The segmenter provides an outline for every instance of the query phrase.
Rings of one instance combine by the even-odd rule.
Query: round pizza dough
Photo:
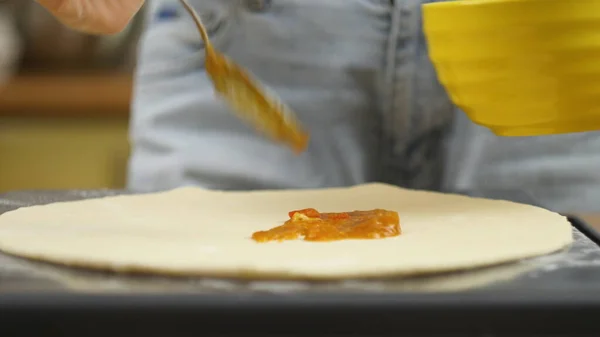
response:
[[[510,202],[404,189],[382,184],[368,184],[349,188],[306,190],[239,192],[210,191],[194,188],[183,188],[161,193],[112,197],[23,208],[0,215],[0,250],[10,254],[66,265],[126,272],[145,272],[163,274],[257,278],[284,278],[325,279],[392,276],[400,276],[451,271],[492,265],[554,252],[567,246],[573,241],[571,226],[565,217],[541,208]],[[403,233],[397,237],[373,240],[349,240],[326,242],[287,241],[283,242],[257,243],[250,238],[253,232],[281,225],[286,219],[289,211],[304,208],[315,208],[323,212],[340,212],[380,208],[398,211]]]

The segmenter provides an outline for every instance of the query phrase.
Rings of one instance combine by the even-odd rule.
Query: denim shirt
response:
[[[129,167],[128,188],[141,191],[161,190],[187,185],[216,189],[243,189],[308,188],[346,186],[372,181],[381,181],[412,188],[427,189],[524,189],[548,207],[558,210],[600,210],[600,139],[598,132],[542,137],[500,138],[472,123],[452,105],[440,84],[427,54],[427,46],[421,27],[421,4],[432,1],[403,0],[189,0],[202,17],[216,47],[252,72],[294,109],[313,136],[308,151],[296,157],[287,149],[260,136],[250,127],[239,121],[215,94],[203,68],[203,45],[191,19],[176,0],[154,0],[149,2],[148,25],[140,46],[131,124],[132,154]]]
[[[421,6],[425,3],[437,1],[409,0],[393,1],[394,6],[391,15],[391,26],[386,57],[385,80],[383,117],[382,140],[384,173],[382,177],[384,181],[407,187],[426,189],[439,189],[444,165],[444,143],[447,131],[454,112],[454,108],[439,81],[429,59],[426,42],[422,29]]]
[[[419,0],[279,0],[267,1],[199,0],[191,1],[207,25],[215,46],[257,75],[261,81],[276,91],[300,114],[310,114],[311,104],[324,112],[320,119],[308,120],[308,128],[318,134],[319,125],[339,129],[338,140],[324,137],[313,141],[315,149],[306,162],[287,169],[296,171],[288,177],[266,167],[267,173],[249,173],[241,169],[224,175],[197,173],[206,170],[183,156],[206,156],[216,171],[222,165],[227,167],[259,165],[249,158],[229,163],[213,153],[237,151],[218,144],[232,142],[233,132],[246,133],[232,117],[227,121],[222,113],[194,118],[203,113],[194,111],[193,95],[211,95],[210,86],[202,69],[202,44],[190,18],[174,0],[156,0],[150,3],[148,28],[141,45],[132,122],[133,153],[130,168],[130,187],[137,189],[163,189],[185,184],[201,185],[210,188],[237,189],[339,186],[377,180],[405,186],[434,189],[440,186],[442,163],[441,147],[443,130],[447,128],[453,109],[432,68],[422,32]],[[228,139],[193,139],[190,133],[216,133],[223,124],[230,124]],[[204,110],[226,110],[220,102],[206,99],[195,106]],[[253,149],[246,141],[236,146],[249,146],[244,152],[284,151],[264,144]],[[282,156],[265,157],[280,166],[293,159]],[[338,142],[345,143],[334,146],[326,153],[315,148]],[[341,153],[338,163],[329,162],[328,157]],[[297,169],[308,161],[313,162],[307,170]],[[186,127],[195,123],[203,123],[195,131]],[[287,185],[285,179],[306,180]],[[214,122],[213,129],[201,130]],[[185,139],[189,141],[184,145],[176,139]],[[196,142],[195,150],[187,147]],[[230,182],[216,183],[229,178]]]

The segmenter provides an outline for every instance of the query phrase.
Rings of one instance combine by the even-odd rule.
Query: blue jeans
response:
[[[129,188],[140,191],[162,190],[187,185],[230,190],[331,187],[352,185],[372,181],[381,181],[412,188],[436,190],[442,188],[520,188],[533,193],[548,207],[563,210],[600,210],[599,172],[593,164],[600,162],[600,138],[594,133],[524,139],[500,139],[473,124],[454,108],[437,79],[427,55],[427,48],[421,29],[420,5],[428,0],[191,0],[207,26],[216,47],[247,68],[291,106],[311,134],[311,142],[307,152],[299,156],[263,137],[237,118],[215,94],[203,68],[203,45],[191,19],[176,0],[155,0],[150,2],[148,28],[141,42],[131,125],[132,156],[130,161]]]

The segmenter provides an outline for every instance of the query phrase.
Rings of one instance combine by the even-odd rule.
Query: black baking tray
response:
[[[570,216],[575,240],[570,249],[551,255],[510,264],[465,272],[394,280],[351,281],[335,284],[273,284],[261,282],[240,282],[229,280],[177,279],[118,275],[58,267],[0,255],[0,336],[227,336],[238,335],[275,336],[334,336],[338,335],[393,336],[600,336],[600,238],[596,232],[579,219]],[[116,194],[120,191],[42,191],[10,193],[0,197],[0,212],[28,205]],[[535,204],[529,196],[521,192],[496,190],[468,194]]]

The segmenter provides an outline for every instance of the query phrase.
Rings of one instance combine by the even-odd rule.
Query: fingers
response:
[[[144,0],[37,0],[37,2],[53,14],[60,21],[64,24],[74,29],[93,34],[115,34],[121,32],[127,25],[143,5]]]

